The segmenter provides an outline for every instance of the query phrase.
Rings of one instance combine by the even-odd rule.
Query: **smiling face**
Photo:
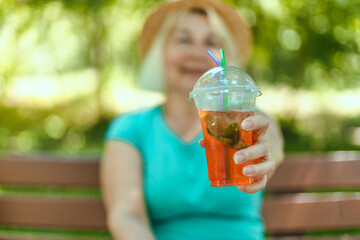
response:
[[[207,50],[211,50],[219,59],[219,50],[222,46],[221,39],[214,32],[211,27],[205,14],[194,12],[195,13],[190,13],[179,21],[170,33],[165,45],[164,53],[165,75],[167,86],[169,91],[178,91],[187,93],[192,90],[193,86],[203,73],[216,66],[213,60],[207,55]]]

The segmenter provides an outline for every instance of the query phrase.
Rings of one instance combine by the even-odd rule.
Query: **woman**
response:
[[[144,60],[140,76],[140,84],[147,89],[163,90],[166,95],[166,102],[160,106],[120,116],[113,120],[106,134],[106,142],[101,171],[101,179],[109,229],[115,239],[168,239],[264,239],[264,230],[261,214],[262,194],[268,178],[283,159],[283,146],[281,134],[276,123],[264,114],[260,113],[243,121],[242,127],[249,131],[258,130],[262,132],[261,138],[254,146],[240,150],[234,155],[234,161],[238,163],[264,157],[264,162],[249,166],[244,170],[244,174],[257,177],[257,181],[248,186],[211,188],[207,175],[206,160],[199,117],[195,105],[187,100],[189,93],[200,76],[215,65],[207,54],[208,49],[217,54],[222,47],[227,55],[228,65],[245,66],[250,48],[251,35],[249,30],[233,8],[223,3],[212,0],[182,0],[163,4],[148,17],[140,37],[140,53]]]

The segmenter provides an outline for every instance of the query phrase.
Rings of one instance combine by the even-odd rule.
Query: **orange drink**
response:
[[[245,176],[242,173],[243,168],[247,165],[257,163],[261,161],[261,159],[257,159],[253,161],[249,161],[242,164],[235,164],[233,157],[235,152],[239,150],[253,145],[257,140],[257,135],[253,132],[247,132],[241,129],[241,123],[246,118],[254,115],[254,111],[206,111],[200,110],[199,113],[201,120],[202,129],[204,137],[204,141],[208,168],[208,174],[211,186],[226,186],[247,185],[252,184],[254,178]]]
[[[244,119],[254,115],[256,98],[261,95],[260,89],[249,75],[242,70],[233,66],[221,66],[211,69],[202,75],[196,83],[193,89],[189,94],[189,100],[194,102],[199,112],[201,122],[208,167],[208,174],[211,186],[225,186],[248,185],[253,183],[253,177],[247,177],[242,174],[243,168],[247,165],[262,162],[261,158],[241,164],[235,164],[233,157],[238,150],[246,148],[256,143],[258,136],[258,132],[247,132],[241,129],[241,124]]]

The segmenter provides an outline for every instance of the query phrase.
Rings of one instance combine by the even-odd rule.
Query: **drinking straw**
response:
[[[223,49],[220,49],[221,59],[221,66],[224,67],[226,66],[226,62],[224,53]]]
[[[232,161],[228,158],[230,158],[229,148],[226,144],[225,146],[225,159],[224,157],[225,164],[224,163],[221,165],[225,165],[225,167],[224,172],[226,175],[226,184],[228,184],[231,182],[231,178],[230,174],[231,170],[230,161]],[[228,84],[227,82],[226,65],[225,55],[223,49],[220,49],[221,61],[221,65],[223,69],[222,80],[224,85],[227,86]],[[228,111],[228,95],[225,91],[224,95],[223,100],[224,111]]]
[[[218,67],[222,66],[221,65],[221,63],[219,59],[209,50],[207,52],[212,59],[213,59],[217,66]],[[224,109],[224,100],[223,95],[221,92],[219,98],[220,110],[223,111]]]
[[[226,68],[226,64],[225,55],[223,49],[220,49],[221,61],[221,65],[223,68],[223,73],[222,78],[224,85],[228,85],[227,83]],[[228,109],[228,96],[226,92],[223,100],[224,110],[227,111]]]
[[[224,185],[230,184],[231,182],[231,178],[230,174],[231,170],[230,162],[229,157],[230,159],[229,147],[225,144],[223,149],[225,156],[221,164],[222,174],[223,177],[225,176],[225,179],[223,178],[222,183]],[[221,62],[217,59],[215,55],[209,50],[207,51],[210,56],[215,62],[218,67],[222,67],[223,68],[223,72],[222,77],[223,84],[227,86],[226,66],[226,62],[224,53],[223,49],[220,49],[221,58]],[[227,111],[228,109],[228,95],[229,94],[225,93],[226,94],[220,93],[219,97],[220,109],[222,111]]]
[[[209,50],[207,52],[210,56],[215,62],[218,67],[222,66],[221,65],[221,63],[213,53]]]

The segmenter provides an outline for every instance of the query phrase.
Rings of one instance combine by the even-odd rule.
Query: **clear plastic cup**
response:
[[[190,93],[190,101],[193,101],[199,111],[204,139],[208,170],[208,174],[211,186],[226,186],[247,185],[252,184],[254,178],[245,176],[241,173],[244,166],[261,162],[261,158],[241,164],[235,164],[233,160],[233,156],[236,151],[253,145],[257,140],[258,133],[254,132],[247,132],[241,129],[241,124],[244,119],[254,114],[256,97],[261,95],[259,87],[255,85],[254,80],[246,73],[241,69],[231,66],[213,68],[201,76]]]

